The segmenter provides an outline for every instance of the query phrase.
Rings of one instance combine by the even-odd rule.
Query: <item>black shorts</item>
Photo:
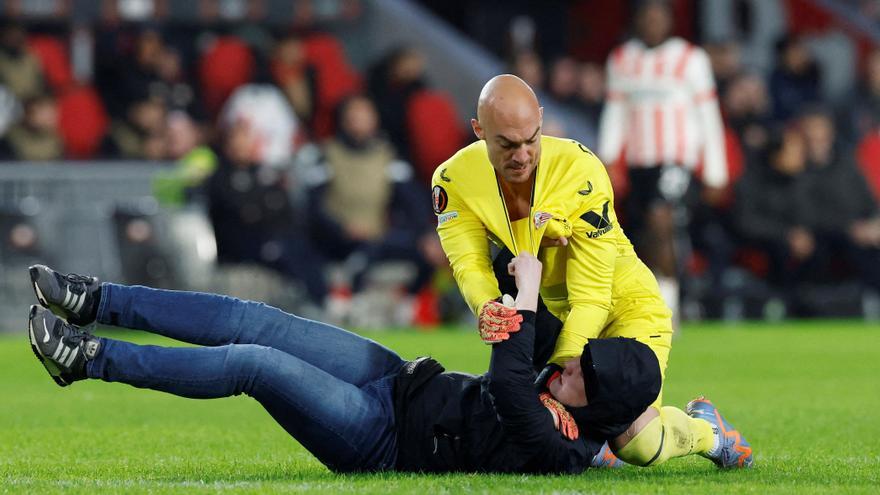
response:
[[[688,205],[696,194],[692,178],[692,172],[681,166],[663,166],[659,165],[651,167],[629,166],[628,171],[630,189],[625,202],[628,229],[639,229],[644,225],[645,217],[650,210],[657,206],[669,206]]]

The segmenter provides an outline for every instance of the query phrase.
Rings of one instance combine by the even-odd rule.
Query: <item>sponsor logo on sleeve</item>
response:
[[[444,188],[438,185],[433,187],[432,194],[432,198],[433,210],[435,214],[440,215],[446,208],[448,204],[448,196]]]
[[[446,173],[447,171],[447,169],[446,168],[442,169],[439,176],[441,177],[439,178],[445,182],[451,182],[451,179],[447,177]]]
[[[447,222],[457,219],[459,215],[457,211],[448,211],[450,212],[443,213],[438,215],[438,225],[441,225]]]
[[[586,233],[587,237],[593,239],[600,237],[613,229],[613,226],[609,218],[609,208],[610,202],[607,200],[603,206],[601,216],[597,213],[593,211],[588,211],[580,217],[589,224],[593,226],[596,230]]]

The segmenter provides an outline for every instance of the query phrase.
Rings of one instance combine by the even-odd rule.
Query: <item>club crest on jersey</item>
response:
[[[545,212],[537,211],[534,215],[534,224],[536,229],[539,229],[544,226],[547,222],[553,218],[552,214]]]
[[[438,215],[442,213],[446,208],[448,204],[448,196],[444,188],[438,185],[433,187],[432,193],[432,197],[433,211]]]

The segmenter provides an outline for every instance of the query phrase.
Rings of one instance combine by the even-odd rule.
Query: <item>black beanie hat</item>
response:
[[[578,425],[588,436],[604,440],[609,440],[619,435],[655,401],[661,390],[662,380],[657,357],[648,346],[634,339],[618,337],[619,338],[590,339],[584,348],[580,361],[584,377],[588,406],[569,409]]]

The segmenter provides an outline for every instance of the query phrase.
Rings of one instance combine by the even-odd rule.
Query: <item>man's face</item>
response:
[[[357,142],[365,142],[375,137],[378,131],[378,114],[372,102],[365,98],[355,98],[347,104],[342,116],[340,124],[343,130]]]
[[[582,407],[587,405],[587,401],[584,380],[579,358],[574,358],[565,363],[565,367],[558,377],[552,380],[548,385],[550,392],[558,401],[567,406],[574,407]]]
[[[649,46],[655,46],[663,42],[670,35],[672,28],[672,15],[667,6],[658,2],[645,5],[638,14],[636,25],[637,32],[642,41]]]
[[[821,114],[812,114],[801,118],[801,129],[805,138],[807,153],[810,159],[815,162],[821,163],[828,159],[834,145],[835,137],[835,132],[833,124],[831,120],[828,116]]]
[[[491,115],[480,121],[472,120],[472,126],[477,137],[486,141],[489,160],[495,170],[504,181],[515,184],[528,182],[540,160],[541,150],[541,130],[543,109],[541,108],[536,116],[510,115]]]

